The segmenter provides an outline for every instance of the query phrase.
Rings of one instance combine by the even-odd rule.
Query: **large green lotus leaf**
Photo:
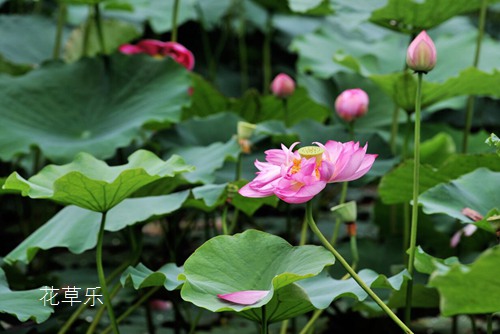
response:
[[[232,138],[228,142],[224,143],[217,142],[207,146],[183,147],[177,148],[170,151],[169,154],[181,154],[187,163],[191,164],[196,167],[195,171],[184,175],[185,179],[192,183],[198,183],[200,182],[205,184],[215,182],[215,177],[214,172],[223,166],[224,162],[228,159],[236,160],[241,150],[236,138]]]
[[[290,48],[299,54],[297,65],[300,72],[310,73],[319,78],[327,79],[349,68],[364,75],[372,73],[390,73],[401,69],[404,63],[405,54],[402,49],[407,42],[403,36],[381,32],[374,25],[361,24],[351,29],[346,28],[343,22],[330,17],[319,29],[312,33],[306,34],[295,38]]]
[[[83,49],[84,41],[86,34],[88,34],[86,56],[94,56],[102,52],[99,40],[95,20],[90,25],[86,25],[73,30],[65,44],[64,49],[64,59],[68,62],[73,62],[84,56]],[[141,36],[142,32],[136,25],[116,20],[103,20],[101,23],[105,44],[106,54],[110,54],[116,51],[119,46],[129,42]]]
[[[231,200],[229,199],[228,188],[228,183],[222,184],[209,184],[192,188],[193,199],[188,199],[185,204],[186,207],[194,207],[208,212],[212,211],[217,207],[227,202],[244,213],[250,216],[263,205],[269,205],[275,207],[279,201],[278,197],[272,196],[261,198],[250,198],[244,197],[237,193],[232,194]],[[247,182],[243,180],[238,181],[233,183],[233,186],[240,188]]]
[[[445,316],[450,316],[458,314],[485,314],[494,313],[500,311],[500,287],[498,283],[498,277],[500,277],[500,267],[498,264],[500,260],[500,247],[496,246],[485,251],[470,265],[464,265],[455,260],[451,261],[447,261],[435,258],[421,251],[417,253],[419,258],[425,258],[425,262],[433,264],[434,266],[428,285],[437,288],[441,298],[440,305],[441,313]],[[417,270],[421,270],[416,265]]]
[[[174,155],[167,161],[162,160],[149,151],[139,150],[130,156],[127,164],[118,166],[109,166],[103,161],[97,159],[86,153],[79,153],[72,163],[60,166],[52,165],[46,166],[37,174],[27,180],[22,177],[16,172],[12,173],[6,181],[3,187],[9,189],[19,190],[23,196],[34,198],[50,199],[68,205],[74,205],[97,212],[105,212],[109,210],[140,188],[159,179],[171,177],[192,170],[192,166],[186,165],[181,157]]]
[[[500,97],[500,92],[496,88],[500,83],[500,73],[497,69],[490,73],[484,72],[478,69],[471,67],[460,72],[458,76],[449,79],[442,83],[424,81],[423,88],[422,107],[425,108],[439,102],[456,96],[467,95],[472,95],[496,97]],[[402,109],[413,112],[415,104],[416,76],[408,72],[382,75],[373,75],[369,77],[396,102]]]
[[[421,143],[420,150],[420,160],[421,164],[428,164],[432,166],[440,166],[448,158],[452,155],[456,153],[456,147],[452,137],[448,133],[440,132],[433,137]]]
[[[500,165],[498,162],[498,157],[494,154],[477,154],[473,155],[463,154],[453,154],[437,169],[427,165],[420,165],[420,183],[419,190],[420,194],[440,183],[448,182],[481,167],[485,167],[495,171],[500,171]],[[412,199],[413,189],[413,167],[414,165],[412,160],[407,160],[393,170],[382,177],[379,186],[379,194],[382,200],[386,204],[394,204],[408,202]]]
[[[368,296],[366,292],[357,284],[353,278],[345,280],[339,280],[329,277],[324,273],[313,278],[301,281],[296,284],[304,288],[315,308],[323,309],[329,306],[335,300],[342,297],[348,297],[356,299],[358,301],[364,301]],[[389,278],[383,274],[379,274],[369,269],[363,269],[358,274],[365,283],[372,288],[382,288],[394,290],[400,290],[404,282],[411,278],[406,270],[405,270]]]
[[[174,0],[121,0],[122,8],[128,7],[134,10],[115,10],[119,8],[108,7],[105,15],[122,20],[141,23],[148,22],[155,33],[160,34],[170,31],[172,27],[172,13],[174,5]],[[178,27],[189,20],[192,20],[196,18],[196,13],[194,5],[192,1],[179,1],[179,7],[177,21]]]
[[[455,16],[477,10],[481,7],[483,0],[426,0],[422,1],[406,0],[389,0],[385,6],[374,11],[370,19],[373,22],[386,28],[406,33],[417,33],[423,30],[430,29]]]
[[[16,64],[39,64],[48,59],[53,58],[53,51],[56,33],[56,22],[48,18],[41,16],[2,15],[1,15],[0,16],[0,54],[7,60]],[[64,29],[63,39],[65,39],[68,31]]]
[[[183,121],[177,124],[174,128],[164,131],[156,138],[166,149],[175,148],[197,146],[208,146],[216,142],[226,142],[230,141],[237,131],[237,123],[242,119],[233,113],[227,112],[218,112],[203,118],[195,117]],[[217,128],[217,132],[212,130]]]
[[[413,173],[414,165],[413,160],[407,160],[393,170],[382,177],[378,188],[381,199],[386,204],[393,204],[409,202],[412,198],[413,194]],[[428,165],[421,165],[419,173],[419,192],[421,193],[437,184],[448,181],[448,177],[435,172],[434,168]]]
[[[231,236],[219,236],[209,240],[187,259],[184,266],[184,272],[180,278],[185,280],[181,293],[182,298],[199,306],[216,312],[225,311],[240,311],[248,309],[261,307],[269,302],[276,291],[299,280],[314,276],[320,273],[324,267],[334,264],[334,258],[332,254],[322,247],[309,245],[294,247],[284,240],[276,236],[255,230],[248,230],[242,233]],[[218,294],[237,292],[247,290],[269,290],[268,294],[261,300],[252,305],[247,306],[225,302],[217,297]]]
[[[127,268],[121,276],[120,281],[123,286],[129,283],[137,290],[142,288],[156,286],[163,286],[170,291],[177,289],[184,283],[178,280],[178,275],[182,273],[183,269],[175,265],[175,263],[167,263],[157,270],[153,271],[149,269],[141,263],[136,266]]]
[[[3,259],[8,263],[20,262],[29,263],[40,249],[46,250],[58,247],[63,247],[75,254],[79,254],[96,246],[101,217],[99,213],[91,211],[75,206],[67,206],[59,212],[22,242]],[[135,198],[126,199],[109,211],[107,215],[105,230],[110,231],[117,231],[131,225],[149,220],[155,217],[166,215],[179,209],[189,194],[189,190],[162,196]]]
[[[193,82],[193,90],[192,99],[190,107],[185,109],[184,118],[189,119],[194,116],[204,117],[222,112],[228,110],[229,103],[229,99],[226,97],[210,83],[201,76],[196,74],[192,74]]]
[[[442,213],[465,222],[471,222],[471,219],[463,215],[461,211],[465,208],[469,208],[474,210],[485,216],[491,210],[495,208],[500,209],[500,172],[493,172],[485,168],[480,168],[448,183],[442,183],[426,191],[419,196],[419,202],[423,207],[423,211],[428,214]]]
[[[0,267],[0,313],[6,313],[14,315],[22,322],[32,319],[36,322],[39,323],[43,322],[49,318],[50,314],[54,312],[53,308],[49,306],[44,306],[43,302],[41,299],[44,295],[44,291],[37,289],[22,291],[14,291],[10,290],[4,271]]]
[[[329,0],[288,0],[288,5],[291,11],[300,13],[315,14],[328,14],[332,12],[331,4]]]
[[[85,59],[72,64],[49,63],[21,77],[0,76],[0,160],[11,160],[16,154],[29,152],[31,146],[36,145],[41,148],[43,154],[54,161],[63,162],[71,161],[78,152],[85,151],[99,158],[107,158],[112,156],[117,148],[126,146],[134,139],[144,134],[142,127],[147,123],[159,126],[180,120],[182,106],[188,102],[189,75],[184,68],[170,59],[158,60],[143,55],[128,56],[118,54],[111,56],[107,62],[100,58]]]
[[[288,98],[287,106],[289,123],[292,125],[304,120],[314,120],[319,122],[323,122],[329,116],[330,112],[327,108],[317,103],[309,97],[306,89],[302,87],[295,88],[294,94]],[[261,101],[261,108],[256,118],[255,122],[259,122],[274,119],[279,119],[284,121],[286,119],[283,106],[282,100],[272,95],[268,95],[263,97]]]

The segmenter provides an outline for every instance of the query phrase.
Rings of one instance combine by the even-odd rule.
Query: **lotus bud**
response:
[[[369,98],[366,92],[361,89],[357,88],[343,91],[337,98],[335,102],[335,107],[336,111],[340,118],[341,118],[347,122],[351,122],[357,118],[364,116],[368,110]]]
[[[408,48],[407,52],[407,56],[406,60],[408,67],[416,72],[426,73],[434,68],[436,64],[437,58],[437,54],[435,46],[432,40],[425,31],[422,31],[411,43]]]
[[[357,209],[356,202],[354,201],[349,201],[351,202],[343,203],[331,208],[331,211],[340,218],[343,222],[350,223],[355,222],[357,219]]]
[[[295,83],[293,79],[289,76],[287,74],[281,73],[274,78],[274,79],[271,84],[271,90],[273,94],[274,95],[280,98],[286,98],[290,96],[294,93],[295,89]]]

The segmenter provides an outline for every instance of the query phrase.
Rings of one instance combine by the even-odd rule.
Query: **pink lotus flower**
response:
[[[284,73],[279,73],[274,79],[271,84],[271,90],[273,94],[274,95],[280,98],[285,98],[290,96],[294,93],[295,89],[295,83],[293,79],[291,77]]]
[[[335,108],[338,115],[345,121],[350,122],[355,119],[364,116],[368,110],[369,98],[366,92],[361,89],[357,88],[343,91],[337,98],[335,102]]]
[[[432,40],[425,31],[422,31],[410,44],[407,50],[407,56],[406,60],[408,67],[416,72],[421,72],[426,73],[434,68],[436,64],[437,58],[437,54],[435,46]]]
[[[251,305],[256,303],[266,296],[270,292],[266,290],[247,290],[245,291],[240,291],[227,294],[218,294],[217,297],[224,300],[237,304],[244,305]]]
[[[176,42],[166,42],[155,40],[143,40],[134,45],[130,44],[126,44],[119,47],[119,51],[125,54],[134,54],[145,53],[153,57],[158,57],[162,58],[168,56],[174,59],[178,63],[182,65],[189,70],[194,69],[195,60],[193,54],[186,48],[182,45]]]
[[[450,246],[453,248],[457,247],[461,239],[462,235],[466,236],[470,236],[477,230],[477,226],[472,224],[468,224],[453,235],[450,241]],[[482,220],[485,217],[476,211],[467,207],[463,209],[462,208],[461,213],[475,222]]]
[[[255,161],[255,165],[259,171],[254,179],[238,191],[241,195],[247,197],[265,197],[275,195],[287,203],[303,203],[308,201],[324,189],[327,183],[349,181],[359,178],[369,171],[377,155],[373,154],[366,154],[367,146],[360,148],[359,143],[350,142],[344,143],[329,140],[325,145],[318,143],[314,143],[318,146],[308,146],[294,152],[293,148],[299,143],[294,143],[288,148],[282,144],[282,150],[274,149],[266,151],[266,162]]]

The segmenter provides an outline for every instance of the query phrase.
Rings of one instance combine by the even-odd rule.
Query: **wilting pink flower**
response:
[[[368,110],[369,98],[366,92],[361,89],[357,88],[343,91],[337,98],[335,102],[335,108],[338,115],[344,120],[349,122],[366,114]]]
[[[285,98],[290,96],[294,93],[295,89],[295,83],[293,79],[291,77],[284,73],[279,73],[274,79],[271,84],[271,90],[273,94],[274,95],[280,98]]]
[[[421,72],[426,73],[433,69],[436,64],[437,58],[437,54],[435,46],[432,40],[425,31],[422,31],[410,44],[407,50],[407,56],[406,60],[408,67],[416,72]]]
[[[469,236],[470,236],[477,230],[477,226],[472,224],[468,224],[468,225],[464,227],[455,233],[452,237],[450,241],[450,246],[454,248],[455,247],[457,246],[461,239],[462,235]],[[475,222],[482,220],[485,217],[478,212],[472,209],[465,207],[467,208],[461,209],[461,213]]]
[[[168,56],[174,59],[178,63],[182,65],[189,70],[194,69],[195,60],[193,54],[186,48],[182,45],[176,42],[166,42],[155,40],[143,40],[134,45],[130,44],[126,44],[119,47],[119,51],[125,54],[132,54],[145,53],[153,57],[164,57]]]
[[[367,146],[360,148],[359,143],[350,142],[344,143],[329,140],[325,145],[318,143],[314,146],[305,147],[294,152],[293,148],[299,143],[294,143],[288,148],[282,144],[282,150],[274,149],[266,151],[266,162],[255,161],[255,165],[259,171],[254,179],[238,191],[241,195],[247,197],[266,197],[274,194],[287,203],[303,203],[308,201],[324,189],[327,183],[349,181],[359,178],[369,171],[377,155],[373,154],[366,154]]]
[[[270,292],[266,290],[247,290],[245,291],[240,291],[227,294],[218,294],[217,297],[224,300],[237,304],[244,305],[251,305],[256,303],[266,296]]]

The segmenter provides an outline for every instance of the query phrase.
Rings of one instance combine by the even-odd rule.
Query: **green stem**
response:
[[[416,95],[415,108],[414,146],[414,162],[413,185],[413,197],[412,214],[410,232],[410,243],[409,252],[408,271],[413,280],[409,280],[407,286],[406,304],[405,313],[405,322],[408,324],[411,320],[411,307],[412,301],[413,281],[414,265],[418,220],[418,212],[419,206],[418,202],[419,190],[420,155],[420,132],[421,110],[422,86],[422,79],[423,73],[418,71],[418,79]]]
[[[289,320],[287,319],[285,319],[284,321],[283,319],[280,330],[280,334],[287,334]]]
[[[155,326],[152,313],[150,304],[146,303],[144,303],[144,307],[145,311],[146,322],[148,334],[155,334],[156,332]]]
[[[101,16],[99,4],[95,4],[94,6],[95,20],[97,31],[99,43],[101,50],[101,54],[106,54],[106,47],[103,29],[102,24],[102,18]]]
[[[493,334],[493,314],[488,314],[487,317],[487,334]]]
[[[70,329],[72,325],[87,308],[87,307],[91,304],[87,303],[88,304],[82,303],[78,308],[64,324],[58,332],[58,334],[64,334]],[[107,284],[111,283],[116,277],[120,274],[130,265],[130,261],[125,261],[108,276],[106,280]],[[100,293],[101,289],[97,290],[96,289],[96,293]]]
[[[263,62],[263,86],[262,90],[263,94],[267,94],[269,92],[271,79],[271,47],[272,25],[272,15],[273,14],[269,13],[267,18],[265,35],[264,36],[262,56]]]
[[[228,209],[228,205],[226,204],[224,207],[221,218],[222,230],[223,235],[228,235],[227,218]]]
[[[261,334],[267,334],[268,332],[268,327],[266,311],[266,305],[263,305],[261,308],[262,313],[261,328]]]
[[[180,0],[174,0],[174,5],[172,15],[172,26],[171,31],[172,29],[171,37],[171,41],[173,42],[177,42],[177,20],[179,8],[179,4]]]
[[[363,290],[375,301],[390,318],[406,333],[413,333],[396,315],[371,289],[352,268],[348,263],[334,247],[330,243],[324,236],[318,228],[314,220],[312,210],[312,202],[310,201],[306,203],[306,214],[307,220],[311,229],[320,240],[325,248],[329,250],[341,264],[345,269]]]
[[[479,18],[478,29],[478,35],[476,41],[476,46],[473,63],[473,67],[477,68],[479,61],[481,49],[481,46],[485,28],[486,17],[486,13],[488,5],[488,0],[483,0],[481,5]],[[471,129],[474,110],[474,96],[469,96],[467,102],[466,113],[466,117],[464,131],[463,135],[462,152],[467,154],[468,139]]]
[[[58,17],[56,34],[53,52],[53,59],[55,60],[59,59],[61,46],[62,34],[63,29],[65,21],[66,4],[65,3],[61,1],[59,4],[58,13]]]
[[[190,322],[190,329],[189,334],[194,334],[196,332],[196,328],[202,315],[202,310],[201,307],[198,311],[196,318],[195,317],[194,321]]]
[[[396,155],[397,151],[397,140],[399,125],[399,110],[400,110],[399,106],[395,103],[392,118],[391,130],[390,145],[391,151],[393,155]]]
[[[334,230],[331,238],[330,243],[334,246],[335,246],[338,236],[342,222],[340,218],[336,218]],[[342,185],[341,196],[340,194],[339,205],[344,204],[346,200],[348,187],[348,182],[343,182]]]
[[[469,315],[470,320],[471,322],[471,326],[472,332],[473,334],[477,334],[477,328],[475,320],[474,315]]]
[[[98,236],[96,252],[96,263],[99,280],[104,300],[105,305],[108,311],[108,315],[110,320],[113,331],[115,334],[119,334],[119,332],[111,302],[111,297],[108,290],[105,276],[104,271],[102,258],[103,248],[104,230],[106,221],[106,217],[107,213],[103,212]]]
[[[86,332],[86,334],[90,334],[94,333],[106,309],[106,308],[103,304],[98,310],[95,315],[93,320]],[[121,288],[121,284],[117,283],[113,288],[113,289],[110,294],[110,298],[114,298]]]
[[[308,332],[312,327],[316,321],[323,312],[322,308],[321,310],[315,310],[312,316],[307,323],[299,333],[300,334],[307,334]]]
[[[284,115],[284,122],[287,129],[290,124],[289,123],[289,115],[288,104],[288,100],[287,98],[283,98],[282,100]]]
[[[131,314],[146,301],[148,300],[151,295],[152,295],[161,288],[164,286],[156,286],[143,295],[142,296],[139,300],[132,305],[122,314],[117,318],[117,322],[119,323],[123,321],[125,319]],[[110,325],[104,330],[103,330],[102,334],[106,334],[112,331],[112,326]]]
[[[352,235],[350,238],[350,245],[352,257],[353,258],[351,267],[352,265],[353,270],[355,270],[358,264],[359,260],[359,254],[357,246],[357,240],[356,235]]]
[[[403,245],[404,263],[408,263],[409,259],[407,252],[410,246],[410,231],[411,227],[410,214],[410,204],[406,202],[404,203],[403,204],[403,221],[404,225],[403,238]]]
[[[213,83],[215,79],[216,66],[210,40],[207,31],[207,27],[203,11],[199,2],[196,2],[196,10],[199,18],[200,30],[201,37],[204,54],[207,63],[208,71],[208,80]]]
[[[247,48],[245,38],[246,25],[245,18],[245,9],[243,0],[239,0],[239,7],[238,5],[239,13],[239,20],[238,39],[239,55],[240,59],[241,81],[241,87],[242,93],[246,91],[248,87],[249,83],[248,70],[248,65]]]
[[[94,18],[94,10],[92,6],[89,6],[89,13],[86,21],[83,27],[83,31],[82,52],[82,57],[83,57],[87,56],[88,50],[89,41],[90,37],[91,23]]]

